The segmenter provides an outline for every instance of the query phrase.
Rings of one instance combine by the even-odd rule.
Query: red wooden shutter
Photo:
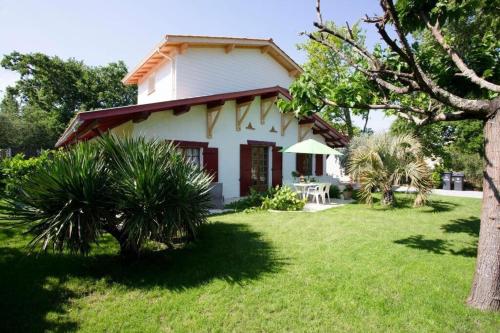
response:
[[[323,155],[317,155],[319,154],[315,155],[316,159],[315,168],[315,174],[318,176],[322,176],[323,174]]]
[[[281,148],[282,147],[272,147],[272,186],[275,187],[278,185],[282,186],[282,153],[280,152]]]
[[[218,182],[218,148],[208,148],[208,147],[203,149],[203,156],[204,168],[208,173],[214,175],[213,182]]]
[[[241,144],[240,147],[240,196],[244,196],[249,194],[251,183],[251,146],[249,145]]]
[[[299,174],[304,175],[305,171],[303,167],[304,165],[303,161],[304,155],[305,154],[297,153],[296,156],[296,170]]]

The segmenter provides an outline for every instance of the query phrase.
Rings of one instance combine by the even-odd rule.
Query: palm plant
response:
[[[361,185],[360,197],[370,205],[373,201],[372,193],[376,190],[382,191],[382,205],[394,205],[395,199],[392,186],[399,185],[402,181],[409,182],[409,185],[417,190],[417,195],[414,202],[414,206],[420,206],[425,204],[428,194],[432,188],[431,173],[423,158],[422,147],[415,137],[405,134],[398,135],[382,134],[378,134],[370,136],[363,136],[352,139],[349,149],[348,171]]]
[[[97,141],[80,143],[68,151],[58,156],[48,165],[35,173],[19,186],[19,195],[7,200],[0,208],[8,217],[30,225],[30,232],[34,234],[31,247],[39,245],[44,250],[51,246],[57,251],[69,250],[73,252],[87,253],[105,231],[110,234],[119,242],[122,255],[136,256],[148,241],[159,241],[171,246],[173,242],[185,242],[195,239],[198,226],[206,220],[210,201],[209,193],[211,177],[192,164],[187,163],[175,146],[161,141],[106,136]]]

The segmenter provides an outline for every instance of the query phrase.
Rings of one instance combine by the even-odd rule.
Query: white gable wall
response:
[[[250,49],[236,48],[225,54],[225,48],[188,48],[185,53],[177,57],[177,98],[184,98],[255,89],[279,85],[287,89],[293,79],[289,76],[288,71],[269,55],[263,53],[258,49]]]
[[[178,116],[173,115],[172,111],[157,112],[152,114],[147,120],[140,123],[133,124],[132,135],[136,137],[141,136],[148,138],[155,138],[173,140],[208,142],[210,147],[218,148],[219,173],[219,182],[223,183],[223,193],[226,198],[238,197],[240,193],[239,181],[240,169],[240,144],[247,144],[247,140],[275,142],[277,146],[288,147],[298,141],[298,121],[293,121],[287,129],[285,136],[281,136],[280,131],[281,116],[276,106],[268,115],[264,125],[260,125],[260,100],[258,96],[252,103],[250,112],[245,119],[240,132],[235,130],[235,101],[226,101],[215,127],[212,138],[208,139],[206,135],[206,106],[195,106],[188,112]],[[289,184],[293,182],[291,172],[295,170],[295,161],[296,155],[284,153],[283,158],[283,184]],[[313,138],[320,142],[324,143],[323,136],[313,135],[311,131],[306,138]],[[250,121],[255,130],[245,129]],[[272,168],[271,159],[269,159],[269,172]],[[277,133],[269,132],[273,126]]]
[[[269,55],[260,51],[260,49],[236,48],[227,54],[223,47],[208,48],[196,47],[190,47],[182,54],[178,54],[172,61],[168,60],[146,76],[138,85],[138,104],[142,104],[223,93],[277,86],[288,88],[294,79],[288,75],[288,71]],[[148,80],[153,74],[156,78],[155,91],[148,95]]]
[[[172,63],[172,61],[165,62],[156,69],[148,74],[138,85],[138,104],[143,104],[164,101],[176,99],[175,94],[175,59]],[[148,89],[148,81],[151,76],[155,76],[155,89],[153,93],[149,94]]]

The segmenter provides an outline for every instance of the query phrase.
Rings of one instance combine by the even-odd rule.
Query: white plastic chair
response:
[[[309,196],[313,196],[316,200],[317,205],[318,204],[320,203],[319,200],[321,198],[324,204],[324,192],[325,184],[319,184],[315,186],[309,188],[307,194],[307,198],[309,198]]]
[[[331,185],[330,183],[325,183],[325,188],[323,196],[323,200],[324,204],[326,201],[326,197],[328,197],[328,203],[332,202],[331,201],[331,199],[329,193]]]

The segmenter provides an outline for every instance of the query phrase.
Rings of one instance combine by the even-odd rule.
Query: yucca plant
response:
[[[1,209],[8,217],[30,225],[30,232],[35,235],[30,245],[46,250],[49,246],[58,252],[67,249],[73,252],[87,253],[105,231],[109,233],[119,242],[122,255],[137,256],[148,241],[159,241],[171,246],[173,242],[186,242],[195,239],[197,227],[206,220],[210,201],[209,193],[211,177],[192,164],[187,163],[175,146],[162,141],[106,136],[94,142],[79,143],[63,154],[59,155],[44,168],[36,172],[20,185],[19,195],[7,200]]]
[[[188,241],[195,238],[197,227],[206,220],[210,203],[209,191],[212,178],[194,165],[186,162],[183,156],[173,144],[155,140],[147,140],[143,138],[133,139],[129,138],[121,139],[111,136],[103,138],[100,142],[109,165],[112,166],[111,176],[112,180],[113,204],[120,213],[121,224],[116,227],[125,241],[122,245],[122,251],[136,252],[148,240],[160,241],[170,245],[173,241]]]
[[[368,136],[361,136],[353,139],[349,147],[348,171],[351,176],[361,184],[360,197],[369,204],[373,203],[372,193],[376,190],[382,191],[382,205],[394,205],[395,199],[392,187],[404,181],[417,190],[417,195],[414,202],[414,206],[420,206],[425,204],[428,194],[432,188],[431,173],[424,160],[421,145],[415,137],[405,134],[399,135],[379,134]]]
[[[86,253],[90,250],[91,244],[96,242],[103,231],[103,226],[113,214],[113,207],[110,202],[109,170],[98,147],[92,144],[84,143],[78,144],[66,153],[56,154],[51,162],[46,164],[44,168],[39,168],[28,177],[19,183],[14,196],[7,198],[2,206],[3,213],[13,219],[30,226],[29,232],[35,235],[30,244],[33,248],[39,245],[44,250],[51,246],[54,250],[60,251],[67,249],[73,252]]]

